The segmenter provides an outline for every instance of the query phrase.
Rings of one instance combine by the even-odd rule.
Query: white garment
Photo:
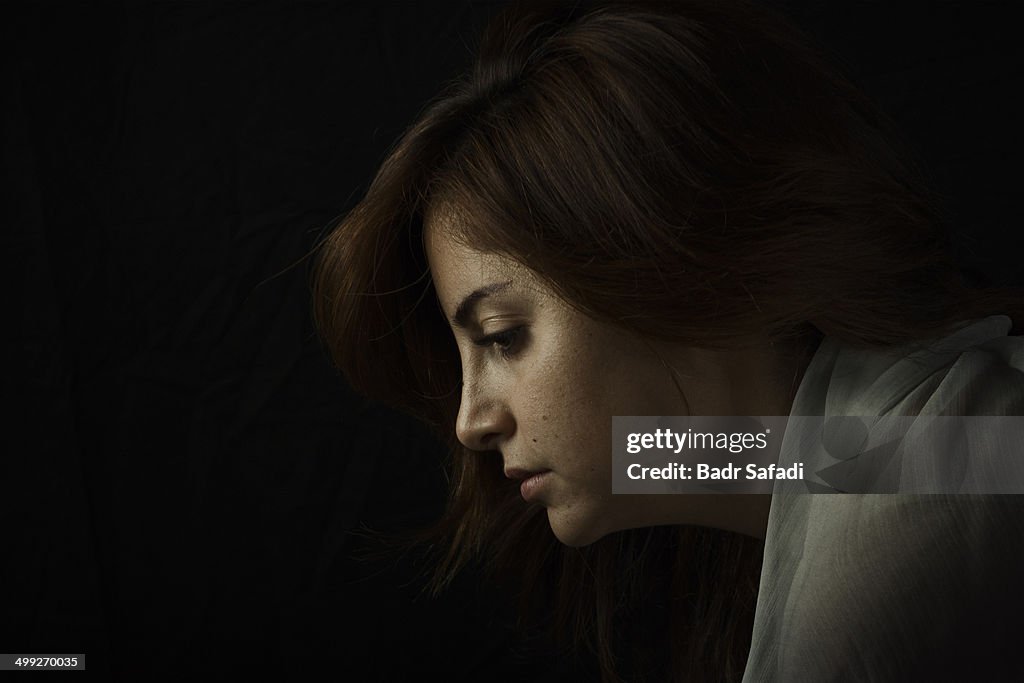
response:
[[[869,681],[1024,680],[1024,495],[797,494],[780,492],[773,493],[750,653],[743,683],[766,681]],[[1024,338],[1007,336],[1012,324],[1007,316],[992,316],[964,326],[920,351],[865,351],[825,338],[813,357],[794,399],[791,415],[1024,415]],[[795,446],[784,437],[780,459],[801,460],[791,451]]]

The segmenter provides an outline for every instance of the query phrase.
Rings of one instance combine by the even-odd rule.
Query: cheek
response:
[[[634,404],[643,391],[638,385],[647,382],[648,377],[633,377],[635,363],[631,355],[637,351],[615,336],[596,328],[584,319],[569,315],[560,317],[538,331],[535,352],[516,374],[520,421],[528,446],[546,457],[553,458],[552,464],[583,477],[610,477],[611,445],[611,418],[615,415],[637,414]]]
[[[550,465],[568,478],[575,480],[600,478],[605,470],[609,470],[611,457],[611,411],[599,371],[580,373],[579,357],[561,359],[561,363],[544,365],[532,378],[523,396],[524,434],[527,438],[529,446],[550,460]]]

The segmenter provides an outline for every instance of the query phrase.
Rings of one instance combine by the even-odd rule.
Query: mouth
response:
[[[551,470],[545,469],[531,471],[517,468],[513,468],[505,471],[505,476],[511,479],[521,480],[520,491],[521,495],[526,502],[530,502],[538,496],[541,492],[545,482],[549,477]]]
[[[517,480],[524,480],[550,470],[542,468],[543,469],[530,470],[519,468],[510,468],[504,470],[504,474],[507,478]]]

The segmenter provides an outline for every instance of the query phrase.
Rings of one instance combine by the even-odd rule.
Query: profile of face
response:
[[[781,414],[747,409],[772,408],[764,399],[771,395],[753,385],[767,368],[763,358],[746,353],[730,355],[654,342],[618,327],[587,317],[552,292],[529,267],[501,255],[479,251],[459,242],[441,221],[426,223],[425,241],[429,267],[442,310],[453,331],[462,364],[462,394],[456,429],[459,441],[470,450],[500,453],[506,477],[546,471],[529,493],[530,500],[545,506],[552,531],[564,545],[584,546],[613,531],[661,524],[688,523],[727,528],[758,535],[767,513],[767,496],[713,495],[612,495],[611,417],[618,415],[687,415],[689,407],[696,414]],[[673,376],[673,370],[685,385],[685,400]]]

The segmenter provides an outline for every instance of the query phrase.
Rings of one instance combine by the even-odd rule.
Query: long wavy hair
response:
[[[521,582],[523,608],[552,609],[551,629],[566,642],[589,645],[605,679],[739,680],[749,650],[763,542],[735,533],[691,526],[657,527],[614,533],[585,548],[564,548],[550,531],[542,508],[525,504],[501,471],[501,460],[470,452],[454,438],[461,374],[459,354],[436,300],[423,247],[424,215],[442,207],[458,216],[462,237],[475,248],[508,256],[532,269],[562,298],[590,317],[654,338],[720,350],[758,333],[783,344],[812,345],[826,334],[863,347],[900,345],[940,335],[962,321],[993,313],[1010,313],[1019,334],[1021,293],[975,289],[966,283],[951,257],[945,214],[887,119],[791,25],[770,10],[743,0],[683,0],[675,2],[530,3],[508,6],[484,30],[474,65],[434,100],[388,153],[365,196],[323,239],[315,272],[313,316],[334,360],[354,389],[418,416],[449,444],[450,499],[444,519],[423,534],[437,554],[431,586],[439,592],[466,563],[481,562],[498,576]]]

